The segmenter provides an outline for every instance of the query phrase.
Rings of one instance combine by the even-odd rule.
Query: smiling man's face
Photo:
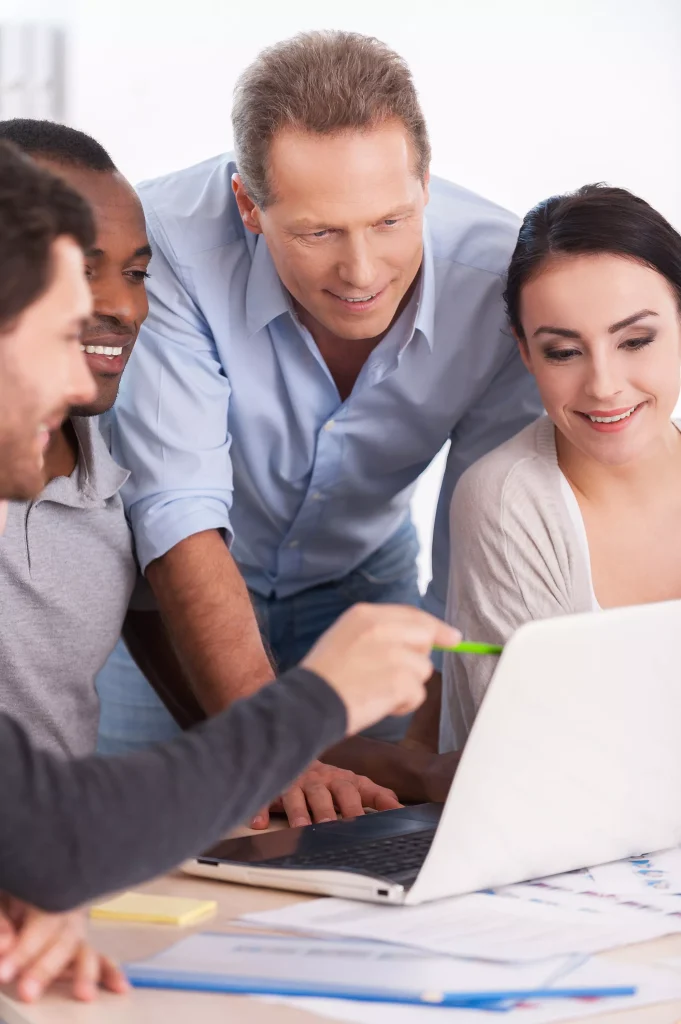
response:
[[[83,273],[83,256],[80,247],[70,237],[60,237],[52,244],[50,280],[43,293],[0,333],[0,497],[26,500],[35,497],[45,484],[44,454],[52,431],[58,428],[71,406],[92,401],[95,395],[95,386],[81,350],[81,332],[90,315],[91,297]]]
[[[427,180],[422,182],[416,170],[417,158],[405,126],[391,121],[366,131],[317,136],[283,129],[272,141],[267,168],[275,199],[264,211],[251,204],[237,181],[237,199],[248,230],[263,233],[282,283],[308,317],[341,340],[375,339],[388,329],[418,273],[423,256],[423,216],[428,197]]]
[[[88,366],[97,384],[97,397],[93,403],[70,410],[75,415],[99,415],[112,407],[116,399],[121,378],[142,324],[148,313],[145,279],[151,254],[141,204],[132,187],[117,171],[95,171],[60,163],[40,156],[36,161],[62,178],[88,200],[93,210],[97,233],[95,246],[86,256],[86,273],[93,297],[93,314],[82,340]]]

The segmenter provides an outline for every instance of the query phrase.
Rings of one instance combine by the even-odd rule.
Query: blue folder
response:
[[[126,974],[133,986],[245,994],[333,998],[378,1002],[505,1011],[524,1000],[634,995],[636,988],[628,986],[579,988],[570,986],[564,970],[557,972],[555,964],[516,966],[483,964],[372,941],[228,933],[201,933],[190,936],[152,959],[126,965]],[[489,984],[474,986],[483,976],[491,978]]]

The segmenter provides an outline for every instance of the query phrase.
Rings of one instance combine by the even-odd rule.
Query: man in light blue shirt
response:
[[[442,179],[430,179],[427,131],[408,69],[399,57],[376,40],[346,32],[305,34],[263,52],[239,80],[233,116],[237,152],[140,186],[154,254],[149,285],[150,309],[116,407],[121,460],[132,472],[126,496],[140,560],[205,708],[210,712],[260,686],[271,674],[251,605],[280,667],[294,663],[342,609],[359,600],[417,602],[416,541],[408,513],[415,481],[449,438],[451,442],[435,525],[432,581],[423,601],[429,610],[444,614],[448,565],[448,509],[454,484],[466,467],[539,415],[540,403],[504,323],[503,278],[519,229],[514,215]],[[107,699],[117,682],[105,676],[100,685],[107,730]]]

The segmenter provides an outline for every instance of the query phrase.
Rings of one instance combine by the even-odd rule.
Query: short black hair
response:
[[[508,271],[505,298],[508,319],[518,338],[524,338],[520,315],[521,288],[539,273],[548,259],[584,255],[610,254],[637,261],[664,276],[675,293],[681,311],[681,236],[664,217],[644,200],[624,189],[598,183],[586,185],[574,192],[550,197],[533,208],[524,218]]]
[[[86,252],[95,244],[94,218],[88,203],[59,177],[40,166],[10,143],[0,140],[0,333],[10,327],[17,317],[43,293],[49,282],[52,266],[52,246],[57,237],[70,237]]]
[[[11,142],[27,153],[34,156],[42,156],[65,164],[95,171],[115,171],[116,167],[108,153],[95,139],[83,132],[53,121],[27,118],[16,118],[7,120],[0,120],[0,138]]]

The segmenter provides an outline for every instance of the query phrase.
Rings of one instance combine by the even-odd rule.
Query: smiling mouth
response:
[[[581,414],[594,423],[602,423],[606,424],[619,422],[627,419],[644,403],[640,403],[623,412],[609,416],[605,415],[595,415],[587,413],[583,413]]]
[[[100,355],[112,358],[122,355],[123,347],[100,346],[90,345],[81,345],[81,351],[89,355]]]
[[[345,296],[329,290],[329,294],[348,308],[355,307],[361,309],[373,303],[382,293],[384,289],[380,289],[376,292],[367,294],[360,296]]]

